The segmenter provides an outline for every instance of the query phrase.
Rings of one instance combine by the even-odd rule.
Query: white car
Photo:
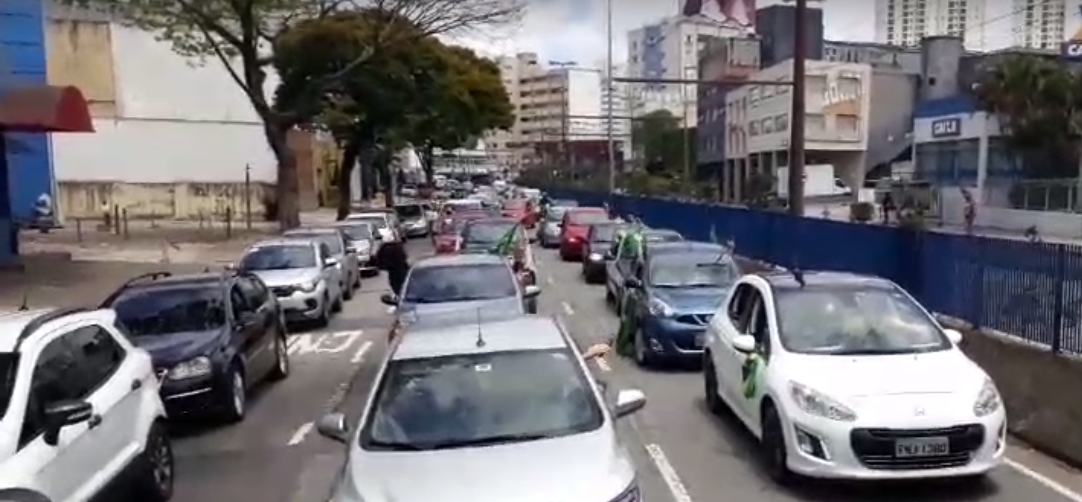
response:
[[[381,242],[386,243],[399,241],[400,237],[393,223],[391,215],[383,212],[361,212],[350,214],[346,217],[346,221],[361,221],[368,222],[376,228]]]
[[[882,479],[941,477],[980,477],[1001,463],[1005,450],[1006,413],[993,380],[958,348],[961,333],[941,327],[928,312],[897,285],[882,279],[835,272],[786,272],[741,277],[711,319],[706,334],[703,364],[705,399],[712,411],[730,410],[760,442],[765,465],[773,478],[782,483],[797,475],[825,478]]]
[[[15,488],[37,491],[55,502],[81,502],[93,499],[115,480],[130,480],[139,501],[160,502],[172,497],[174,465],[171,445],[164,422],[166,416],[149,353],[132,345],[117,326],[114,310],[36,310],[0,314],[0,371],[4,375],[0,398],[0,489]]]

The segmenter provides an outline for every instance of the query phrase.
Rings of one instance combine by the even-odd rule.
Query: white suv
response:
[[[174,468],[171,445],[164,426],[165,412],[159,396],[159,385],[148,353],[133,346],[119,330],[113,310],[41,310],[0,313],[0,488],[24,488],[41,492],[54,502],[79,502],[91,499],[124,474],[130,474],[137,501],[160,502],[172,497]]]

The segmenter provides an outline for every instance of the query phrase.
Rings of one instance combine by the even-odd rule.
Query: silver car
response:
[[[392,346],[357,426],[352,428],[343,414],[330,414],[319,419],[315,427],[323,435],[348,445],[344,468],[331,492],[330,502],[430,502],[435,500],[480,502],[535,501],[622,502],[641,500],[632,456],[616,433],[615,421],[642,409],[646,402],[642,391],[623,389],[607,400],[607,392],[591,375],[582,356],[561,326],[550,317],[530,316],[494,322],[470,323],[439,327],[416,325],[407,327]]]
[[[419,237],[424,237],[428,235],[430,230],[430,224],[425,212],[424,206],[419,203],[400,203],[394,207],[397,216],[401,223],[406,238]]]
[[[382,242],[390,242],[400,240],[397,228],[393,223],[391,216],[386,213],[380,212],[361,212],[349,214],[344,221],[364,221],[372,223],[376,228]]]
[[[337,260],[331,253],[326,244],[309,240],[283,239],[259,242],[249,247],[243,254],[238,265],[241,271],[254,274],[261,279],[278,299],[287,321],[315,321],[322,326],[328,324],[332,313],[342,309],[343,297],[342,280]]]
[[[352,299],[354,291],[361,287],[361,275],[358,257],[347,244],[347,238],[341,228],[333,227],[326,228],[301,228],[286,231],[283,235],[287,238],[307,239],[326,244],[332,256],[337,262],[337,267],[341,273],[343,298],[347,300]]]
[[[539,285],[522,285],[504,257],[493,254],[462,254],[458,255],[439,255],[422,260],[414,264],[402,288],[402,298],[386,293],[380,298],[384,304],[396,307],[399,315],[409,314],[414,317],[420,317],[463,310],[506,311],[520,313],[536,313],[536,302],[532,301],[541,293]]]
[[[547,211],[541,227],[538,232],[538,240],[541,246],[546,248],[559,247],[560,239],[562,225],[562,221],[564,214],[569,208],[560,206],[562,207],[550,207]]]
[[[356,258],[361,275],[377,275],[379,270],[375,260],[381,244],[381,240],[378,231],[372,222],[361,220],[347,220],[338,222],[332,225],[341,229],[346,236],[348,249],[352,251]]]

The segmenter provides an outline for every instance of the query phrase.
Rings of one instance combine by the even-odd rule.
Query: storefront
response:
[[[1006,185],[1018,178],[1018,170],[1011,161],[1001,140],[998,122],[994,117],[979,109],[973,99],[967,96],[960,96],[918,103],[914,116],[913,134],[915,153],[914,158],[915,180],[928,181],[940,187],[976,187],[982,190],[990,185]]]

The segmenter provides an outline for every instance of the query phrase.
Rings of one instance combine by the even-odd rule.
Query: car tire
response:
[[[315,323],[316,327],[324,327],[329,326],[331,314],[330,310],[331,310],[329,297],[325,294],[322,300],[320,313],[318,318],[315,319]]]
[[[760,442],[760,454],[764,469],[769,477],[778,484],[784,486],[791,484],[794,476],[787,463],[788,452],[784,432],[779,415],[774,405],[767,403],[764,407],[762,415],[762,436]]]
[[[280,381],[286,379],[290,373],[290,364],[288,344],[285,337],[284,331],[280,331],[280,333],[275,335],[274,349],[275,357],[275,364],[269,375],[269,379],[273,381]]]
[[[362,286],[362,274],[359,269],[356,274],[355,279],[353,284],[353,288],[356,292],[356,290],[360,290]]]
[[[331,306],[331,311],[334,313],[338,313],[343,310],[344,302],[344,297],[345,293],[344,291],[334,301]]]
[[[344,283],[343,284],[341,289],[342,293],[342,299],[345,301],[351,300],[353,297],[353,282],[351,279]]]
[[[653,366],[655,362],[647,347],[645,336],[640,325],[635,330],[633,343],[633,347],[634,360],[639,367],[645,368],[649,368]]]
[[[234,423],[243,421],[246,415],[247,409],[247,391],[246,378],[244,372],[239,363],[235,363],[231,366],[227,384],[227,389],[222,403],[223,409],[223,416],[226,422]]]
[[[725,411],[726,405],[719,395],[719,389],[716,371],[708,353],[704,351],[703,355],[702,366],[704,389],[704,402],[711,413],[715,415],[722,415]]]
[[[171,441],[164,425],[161,421],[152,424],[144,446],[144,450],[136,460],[135,471],[132,488],[132,500],[151,502],[164,502],[172,499],[174,488],[175,462]]]

